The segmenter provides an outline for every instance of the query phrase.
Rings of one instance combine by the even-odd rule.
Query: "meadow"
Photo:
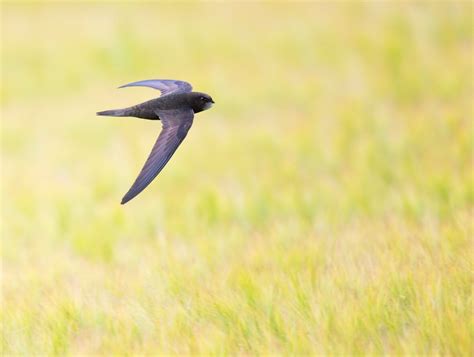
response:
[[[415,354],[467,356],[473,353],[474,325],[472,306],[473,212],[473,2],[355,2],[129,3],[1,3],[1,147],[2,355],[90,355],[199,354],[203,355],[312,354]],[[197,116],[188,137],[158,178],[139,197],[121,207],[120,200],[135,178],[161,128],[160,123],[130,118],[96,117],[96,111],[129,106],[152,98],[159,93],[147,88],[116,89],[119,85],[147,78],[172,78],[190,81],[196,90],[211,94],[217,105]]]

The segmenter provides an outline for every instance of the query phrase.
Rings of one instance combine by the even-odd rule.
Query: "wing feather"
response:
[[[141,86],[153,88],[159,90],[161,93],[161,97],[173,93],[184,93],[192,91],[192,86],[188,82],[176,80],[156,79],[152,79],[150,80],[145,80],[134,82],[120,86],[119,88],[129,87],[134,86]]]
[[[160,172],[175,152],[178,147],[184,139],[192,125],[194,114],[192,110],[168,110],[166,111],[160,111],[157,113],[162,121],[163,127],[152,149],[150,154],[137,178],[132,186],[122,199],[121,204],[125,204],[136,196],[147,187]]]

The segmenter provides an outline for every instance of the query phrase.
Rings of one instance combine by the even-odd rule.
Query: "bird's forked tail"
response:
[[[130,108],[127,108],[123,109],[108,110],[97,112],[96,114],[100,116],[111,116],[120,117],[129,116],[130,114]]]

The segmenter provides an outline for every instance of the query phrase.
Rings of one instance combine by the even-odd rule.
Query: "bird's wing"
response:
[[[191,109],[182,109],[176,110],[156,111],[162,122],[163,128],[157,140],[152,149],[150,154],[137,178],[132,186],[122,199],[121,204],[128,202],[146,188],[150,183],[160,172],[172,156],[187,134],[192,125],[194,113]]]
[[[146,80],[134,82],[120,86],[119,88],[134,86],[141,86],[150,87],[156,89],[160,91],[162,96],[173,93],[184,93],[192,91],[192,85],[184,81],[175,80],[157,79],[152,79],[150,80]]]

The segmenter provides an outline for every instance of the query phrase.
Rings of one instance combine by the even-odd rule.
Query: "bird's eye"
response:
[[[206,101],[206,98],[204,97],[200,97],[201,102],[202,101]]]

